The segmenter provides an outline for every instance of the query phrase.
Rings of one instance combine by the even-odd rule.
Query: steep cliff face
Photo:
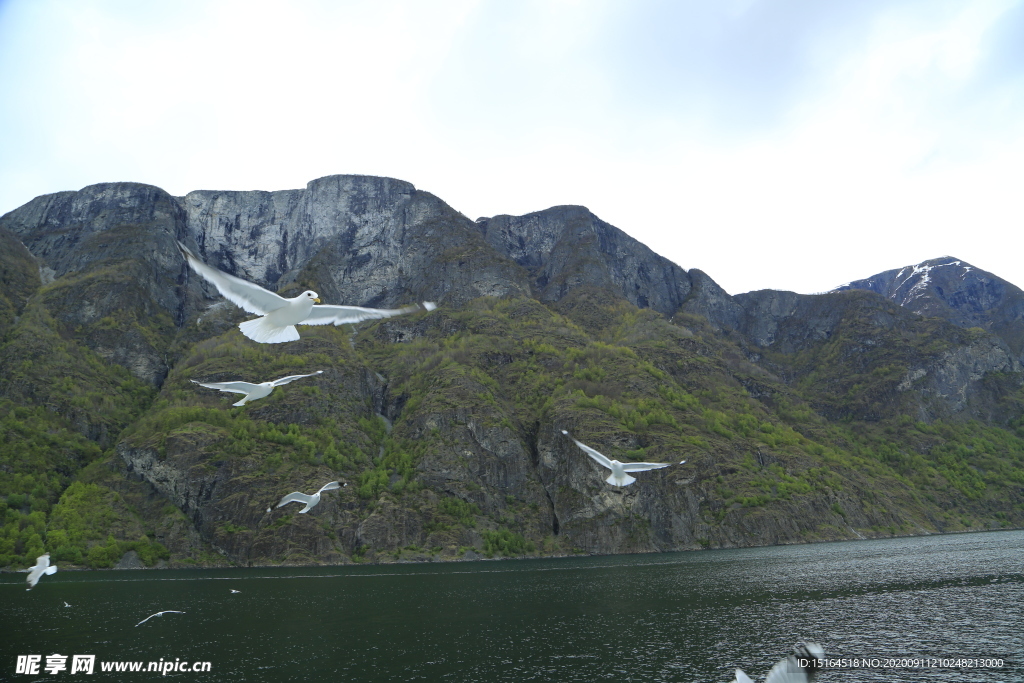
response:
[[[136,377],[158,386],[168,371],[168,350],[175,328],[223,299],[211,286],[189,272],[173,244],[176,239],[198,246],[197,252],[212,265],[271,289],[313,288],[328,302],[389,308],[419,300],[440,300],[455,305],[478,296],[505,296],[529,293],[527,274],[514,263],[491,250],[472,222],[433,196],[398,180],[359,176],[331,176],[310,182],[306,189],[275,192],[194,192],[177,199],[156,187],[132,183],[112,183],[41,197],[0,218],[0,227],[16,235],[40,262],[49,307],[68,334],[80,340],[104,358],[129,369]]]
[[[162,542],[175,562],[320,563],[461,557],[497,553],[633,552],[791,542],[1021,523],[1023,370],[1013,342],[1015,292],[985,275],[976,285],[941,285],[950,312],[975,307],[951,323],[901,304],[921,298],[884,296],[855,288],[816,297],[768,290],[731,297],[702,271],[684,271],[579,206],[471,221],[441,200],[400,180],[359,176],[330,176],[284,192],[193,192],[179,199],[146,184],[116,183],[42,197],[0,218],[0,238],[11,246],[0,254],[0,421],[15,455],[0,463],[0,489],[18,526],[12,552],[0,533],[0,557],[30,555],[35,511],[86,505],[61,496],[71,481],[90,482],[92,499],[138,516],[138,522],[95,531],[125,543]],[[301,327],[302,340],[281,345],[252,344],[235,327],[246,316],[186,267],[173,243],[181,239],[213,266],[285,294],[314,288],[326,302],[389,307],[425,300],[439,301],[439,309],[360,326]],[[616,459],[688,463],[641,474],[630,488],[610,488],[601,469],[561,433],[562,428]],[[229,397],[189,381],[261,380],[324,371],[238,409]],[[286,492],[316,490],[331,479],[349,483],[307,514],[272,507]],[[934,265],[925,290],[953,265]],[[958,283],[976,276],[961,268]]]
[[[126,368],[140,379],[156,386],[169,371],[165,356],[177,322],[181,320],[183,292],[177,284],[180,259],[173,252],[173,239],[185,237],[186,217],[177,200],[159,188],[135,183],[110,183],[39,198],[0,218],[0,225],[16,234],[38,260],[44,287],[40,296],[58,324],[60,333],[80,341],[103,358]]]
[[[409,183],[386,178],[358,176],[330,176],[310,182],[306,189],[280,192],[192,192],[182,198],[190,235],[210,264],[273,289],[298,281],[313,287],[326,301],[387,308],[417,300],[451,300],[454,304],[478,296],[504,296],[529,292],[523,273],[511,263],[488,250],[471,222],[431,194],[418,191]]]
[[[548,302],[559,301],[576,287],[599,287],[622,297],[638,307],[652,309],[667,315],[674,313],[690,292],[691,284],[686,271],[655,253],[620,230],[600,220],[585,208],[577,206],[561,206],[517,217],[504,215],[478,220],[477,226],[491,246],[529,271],[539,299]]]
[[[184,235],[185,215],[178,201],[160,188],[136,183],[105,183],[87,187],[77,192],[65,192],[39,197],[0,218],[0,225],[14,233],[42,264],[43,281],[47,283],[71,273],[86,270],[97,261],[152,258],[145,246],[130,239],[110,239],[102,234],[114,231],[119,234],[127,227],[144,226],[150,234],[164,232],[176,236]]]

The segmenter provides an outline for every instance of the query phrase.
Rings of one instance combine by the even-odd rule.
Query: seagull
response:
[[[64,602],[64,606],[67,607],[71,607],[70,603],[69,605],[65,600]]]
[[[154,617],[161,616],[166,613],[180,613],[184,614],[185,612],[181,611],[171,610],[165,610],[167,611],[162,611],[154,614],[139,622],[136,626],[137,627]]]
[[[818,660],[824,658],[825,654],[824,650],[820,645],[813,643],[798,643],[794,649],[794,654],[780,661],[768,672],[764,683],[810,683],[819,671]],[[732,683],[754,683],[742,670],[736,668],[736,677]]]
[[[285,298],[258,285],[223,272],[204,263],[180,241],[175,242],[191,268],[214,286],[228,300],[248,312],[262,317],[240,323],[239,328],[245,336],[259,343],[280,343],[299,340],[296,324],[316,325],[356,323],[366,320],[386,318],[414,312],[421,309],[429,311],[436,309],[436,304],[431,302],[395,309],[379,309],[334,305],[313,305],[320,302],[318,294],[310,289],[293,298]]]
[[[611,460],[599,452],[574,439],[567,431],[562,430],[562,434],[568,436],[580,448],[599,464],[611,470],[611,474],[606,480],[609,484],[622,487],[632,484],[637,480],[633,477],[628,475],[627,472],[637,472],[663,468],[671,465],[674,463],[652,463],[640,462],[622,463],[617,460]],[[685,459],[680,464],[685,463]]]
[[[28,586],[27,590],[31,590],[39,581],[43,574],[52,575],[57,572],[57,566],[50,566],[50,553],[45,553],[38,557],[35,565],[27,569],[20,571],[28,572],[27,580]]]
[[[191,380],[192,382],[204,387],[229,392],[245,394],[244,398],[231,405],[241,406],[250,401],[265,397],[271,393],[275,387],[283,385],[302,378],[311,377],[322,374],[322,369],[311,374],[288,376],[272,381],[255,384],[240,381],[230,382],[213,382],[207,383]]]
[[[233,589],[229,589],[232,594],[236,594],[241,592],[238,590]]]
[[[347,485],[334,481],[325,485],[313,495],[309,495],[299,492],[293,492],[283,497],[276,507],[278,508],[291,502],[299,502],[304,503],[306,507],[299,511],[300,514],[306,513],[320,502],[321,494],[324,491],[335,490]],[[267,512],[272,510],[268,507]]]

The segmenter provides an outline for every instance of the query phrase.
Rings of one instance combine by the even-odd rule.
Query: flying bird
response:
[[[566,431],[562,429],[562,434],[568,436],[580,448],[599,464],[611,470],[611,474],[606,480],[609,484],[622,487],[634,483],[636,479],[626,473],[644,471],[663,468],[671,465],[674,463],[655,463],[637,462],[623,463],[617,460],[609,459],[599,452],[575,439]],[[681,464],[687,462],[683,460]]]
[[[232,594],[236,594],[241,592],[238,590],[233,589],[229,589]]]
[[[29,572],[26,580],[28,584],[27,590],[31,590],[39,581],[42,575],[53,575],[58,570],[56,565],[50,566],[50,553],[45,553],[38,557],[35,565],[27,569],[20,571]]]
[[[795,646],[793,654],[780,661],[768,672],[764,683],[810,683],[819,671],[818,660],[824,658],[825,654],[824,650],[820,645],[813,643],[800,643]],[[754,683],[742,670],[736,668],[736,676],[732,683]]]
[[[185,612],[181,611],[171,610],[165,610],[167,611],[162,611],[154,614],[139,622],[136,626],[137,627],[154,617],[161,616],[166,613],[180,613],[184,614]]]
[[[436,304],[429,302],[397,309],[379,309],[334,305],[317,305],[320,301],[318,294],[310,289],[293,298],[285,298],[258,285],[223,272],[204,263],[180,241],[175,242],[191,268],[214,286],[228,300],[248,312],[262,316],[239,324],[239,328],[245,336],[259,343],[279,343],[298,340],[299,336],[295,324],[316,325],[356,323],[366,320],[386,318],[414,312],[421,309],[429,311],[436,309]]]
[[[67,607],[71,607],[70,603],[69,605],[65,600],[64,602],[64,606]]]
[[[278,508],[289,503],[294,502],[304,503],[305,507],[298,512],[301,514],[306,513],[320,502],[321,492],[338,489],[347,485],[335,481],[326,484],[314,494],[309,495],[299,492],[293,492],[283,497],[276,507]],[[268,507],[267,512],[272,510]]]
[[[311,374],[290,376],[271,381],[255,384],[241,381],[229,382],[201,382],[194,380],[190,381],[201,386],[226,392],[245,394],[244,398],[231,405],[242,406],[247,402],[262,398],[270,394],[274,388],[302,378],[311,377],[322,374],[323,370],[319,370]]]

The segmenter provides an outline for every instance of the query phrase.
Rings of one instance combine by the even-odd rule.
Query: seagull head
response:
[[[300,297],[312,299],[316,303],[320,303],[320,299],[317,293],[311,290],[307,290],[301,294]]]

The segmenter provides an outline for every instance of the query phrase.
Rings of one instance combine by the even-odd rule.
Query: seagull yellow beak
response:
[[[314,302],[319,303],[322,301],[318,297],[314,299]]]

